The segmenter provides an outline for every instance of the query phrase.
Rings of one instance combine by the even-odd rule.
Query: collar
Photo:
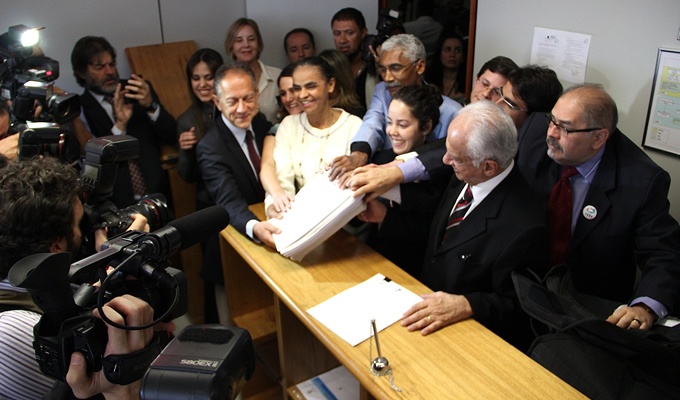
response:
[[[242,145],[245,143],[246,133],[246,129],[241,128],[234,125],[222,114],[221,115],[222,120],[234,136],[239,144]],[[252,127],[252,121],[251,124],[248,128],[254,135],[254,131]]]
[[[597,170],[605,149],[606,147],[606,143],[596,154],[596,155],[589,160],[575,167],[582,178],[583,177],[590,185]]]
[[[471,186],[471,190],[473,195],[473,202],[472,206],[480,204],[484,199],[486,197],[509,175],[514,166],[514,159],[509,166],[502,172],[496,176],[486,181],[480,183],[476,185]]]
[[[262,92],[269,82],[274,82],[274,77],[272,77],[269,73],[267,66],[260,60],[258,60],[258,62],[260,66],[262,72],[258,84],[258,89],[260,93]]]
[[[9,291],[23,293],[27,293],[27,290],[23,288],[16,287],[10,284],[7,277],[6,279],[0,280],[0,291],[5,290],[5,291]]]

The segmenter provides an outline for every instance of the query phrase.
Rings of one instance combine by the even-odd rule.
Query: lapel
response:
[[[103,136],[111,135],[111,130],[113,126],[113,122],[102,106],[99,103],[91,94],[89,91],[85,90],[80,99],[81,106],[85,115],[85,117],[93,135],[98,137]]]
[[[508,191],[516,184],[518,173],[517,167],[514,167],[510,174],[484,199],[484,201],[473,209],[457,227],[450,233],[445,241],[435,249],[435,254],[448,251],[485,233],[487,229],[487,224],[488,220],[496,218]],[[438,231],[443,233],[450,209],[452,208],[457,196],[463,188],[463,182],[456,189],[449,192],[455,192],[447,198],[447,204],[451,205],[446,213],[446,220],[440,226],[442,230]]]
[[[220,117],[216,122],[216,123],[221,139],[224,144],[226,149],[231,155],[241,170],[242,174],[246,176],[251,185],[255,188],[259,187],[260,184],[254,173],[250,164],[240,145],[233,134]]]
[[[607,144],[594,179],[588,190],[582,206],[581,210],[587,206],[593,206],[597,210],[597,214],[595,218],[591,220],[586,219],[580,211],[577,222],[573,233],[570,247],[574,248],[580,244],[588,235],[606,216],[611,206],[611,201],[608,195],[609,192],[616,187],[616,181],[617,177],[616,172],[618,163],[614,140],[610,140]]]

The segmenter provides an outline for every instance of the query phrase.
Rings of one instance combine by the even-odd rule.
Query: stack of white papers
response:
[[[274,242],[279,253],[296,261],[300,261],[317,246],[326,240],[345,225],[353,218],[366,208],[361,198],[354,198],[352,190],[339,188],[336,182],[331,182],[328,178],[328,173],[318,174],[307,182],[303,188],[295,195],[295,199],[291,204],[291,208],[284,215],[282,219],[270,219],[269,222],[281,229],[281,233],[274,235]]]

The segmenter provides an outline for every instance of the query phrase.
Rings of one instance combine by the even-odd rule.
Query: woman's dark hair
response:
[[[451,30],[444,29],[438,40],[436,50],[431,65],[426,70],[426,79],[429,84],[435,85],[443,91],[443,77],[444,67],[441,61],[441,52],[445,42],[449,39],[456,39],[463,45],[463,61],[459,67],[457,72],[455,86],[459,92],[465,93],[466,87],[467,42],[457,33]]]
[[[356,92],[356,86],[351,67],[347,57],[342,53],[335,49],[328,49],[321,52],[319,56],[327,62],[332,68],[336,83],[335,87],[335,91],[332,97],[336,100],[334,106],[363,118],[365,111],[361,105],[359,98]]]
[[[283,68],[277,79],[277,88],[280,88],[280,82],[282,78],[287,77],[292,78],[293,72],[297,64],[290,64]],[[277,117],[279,121],[288,115],[288,112],[282,103],[280,94],[275,97],[279,106],[279,109],[277,113]]]
[[[295,65],[295,69],[305,66],[310,66],[315,68],[319,70],[324,78],[327,82],[336,77],[333,69],[327,61],[322,58],[318,56],[313,56],[302,59]]]
[[[405,104],[409,109],[412,115],[418,120],[420,130],[426,125],[428,121],[432,121],[432,129],[438,124],[440,117],[440,112],[439,108],[443,101],[442,97],[437,87],[433,85],[414,85],[401,88],[392,98],[392,101],[398,100]]]
[[[189,59],[186,66],[187,83],[192,102],[191,108],[192,110],[192,119],[199,139],[203,137],[207,129],[206,123],[203,118],[204,103],[194,94],[192,87],[192,78],[194,69],[200,62],[205,62],[214,78],[217,69],[223,64],[223,58],[217,51],[207,48],[202,48],[193,53]]]

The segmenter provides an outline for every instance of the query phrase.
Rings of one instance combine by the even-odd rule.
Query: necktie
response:
[[[454,207],[450,216],[448,220],[446,228],[442,241],[446,241],[448,233],[450,229],[460,224],[464,218],[466,213],[470,207],[473,197],[470,186],[466,184],[466,188],[464,192],[462,197]]]
[[[140,197],[145,195],[147,191],[146,188],[145,181],[138,163],[134,158],[133,160],[128,160],[128,166],[132,188],[135,195]],[[112,108],[112,113],[114,122],[115,124],[116,118],[115,109],[113,100],[113,96],[107,95],[104,97],[104,101],[110,104]]]
[[[575,167],[569,166],[564,167],[560,178],[553,188],[550,196],[548,213],[550,230],[550,267],[565,262],[567,252],[571,238],[572,212],[573,212],[572,199],[572,189],[570,183],[570,178],[578,173]]]
[[[257,152],[255,146],[253,139],[253,135],[251,131],[247,129],[246,134],[246,144],[248,149],[249,157],[258,175],[260,171],[260,157]]]

